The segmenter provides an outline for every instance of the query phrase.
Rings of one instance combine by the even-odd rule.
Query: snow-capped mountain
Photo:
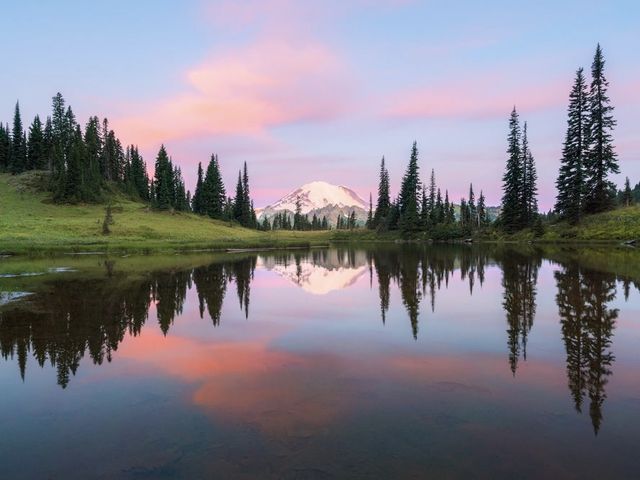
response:
[[[297,199],[300,200],[302,214],[311,217],[316,214],[320,220],[325,215],[329,223],[335,225],[338,215],[347,216],[354,212],[358,221],[362,222],[366,220],[369,205],[354,191],[344,186],[333,185],[323,181],[315,181],[304,185],[290,193],[271,205],[255,210],[259,219],[266,217],[271,219],[275,214],[286,211],[290,216],[295,213]]]

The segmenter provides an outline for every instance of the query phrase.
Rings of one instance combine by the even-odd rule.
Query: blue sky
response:
[[[418,141],[424,180],[434,167],[439,185],[458,200],[472,181],[476,190],[484,189],[490,204],[499,203],[508,114],[514,103],[528,124],[532,148],[540,173],[540,205],[546,209],[553,205],[555,179],[565,129],[567,97],[576,68],[583,66],[588,71],[597,42],[601,42],[607,63],[606,70],[618,125],[614,136],[623,174],[613,179],[621,184],[626,174],[635,183],[640,181],[640,62],[640,5],[636,2],[536,2],[534,6],[508,2],[431,2],[412,0],[293,1],[289,0],[189,1],[158,1],[95,3],[76,1],[25,1],[3,4],[0,26],[5,38],[4,67],[0,72],[0,121],[11,121],[14,104],[19,98],[25,119],[50,112],[50,98],[60,90],[83,123],[89,115],[107,116],[123,142],[138,144],[150,166],[161,143],[165,144],[192,187],[198,161],[206,162],[212,152],[218,152],[228,186],[232,186],[242,161],[248,161],[257,207],[269,203],[303,183],[318,179],[351,186],[364,197],[375,191],[380,157],[385,154],[395,186],[399,183],[413,139]]]

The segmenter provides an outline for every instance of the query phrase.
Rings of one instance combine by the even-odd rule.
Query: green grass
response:
[[[564,223],[548,226],[543,239],[547,241],[620,241],[634,239],[640,240],[640,206],[631,206],[617,209],[611,211],[585,217],[578,225],[572,226]]]
[[[130,200],[122,195],[115,195],[113,199],[113,215],[115,223],[111,227],[111,235],[102,235],[102,223],[105,213],[104,205],[83,204],[79,205],[57,205],[52,202],[49,194],[36,187],[42,183],[42,174],[32,172],[15,177],[0,173],[0,252],[11,253],[27,253],[73,251],[80,252],[94,251],[107,252],[122,251],[144,253],[160,251],[178,251],[200,249],[250,248],[266,248],[319,245],[328,243],[332,235],[328,232],[261,232],[240,227],[236,224],[208,219],[193,214],[152,211],[144,204]]]

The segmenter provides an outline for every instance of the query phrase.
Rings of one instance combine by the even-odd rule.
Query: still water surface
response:
[[[536,250],[473,246],[388,247],[373,249],[333,249],[277,253],[130,259],[123,258],[51,259],[20,271],[9,259],[0,262],[0,413],[0,477],[9,479],[52,478],[104,479],[245,478],[312,479],[353,478],[640,478],[640,280],[632,275],[640,269],[640,255],[630,250]]]

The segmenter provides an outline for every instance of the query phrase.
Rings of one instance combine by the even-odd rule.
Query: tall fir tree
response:
[[[598,43],[591,69],[592,80],[588,97],[589,119],[589,135],[590,147],[586,159],[586,192],[585,209],[587,213],[594,213],[604,211],[612,207],[615,188],[608,178],[610,174],[620,173],[616,154],[614,149],[612,132],[617,123],[612,114],[613,110],[607,92],[609,84],[604,75],[605,62],[600,45]]]
[[[368,229],[372,229],[373,227],[373,211],[372,194],[370,193],[369,203],[369,207],[366,224],[366,228]]]
[[[586,82],[582,68],[577,70],[573,86],[570,93],[567,114],[567,128],[564,141],[560,168],[558,177],[556,181],[557,194],[555,206],[555,210],[562,219],[566,219],[573,224],[578,223],[584,210],[585,188],[585,172],[586,158],[589,149],[588,142],[588,95]]]
[[[407,169],[402,181],[399,197],[399,226],[403,235],[408,236],[412,236],[419,232],[421,225],[419,211],[418,197],[420,189],[417,142],[413,142],[410,159]]]
[[[436,223],[436,219],[437,213],[435,212],[436,192],[436,182],[435,171],[433,168],[431,171],[429,187],[428,195],[427,210],[428,221],[432,225]]]
[[[390,198],[389,175],[385,165],[385,159],[383,155],[381,162],[379,178],[378,195],[373,221],[374,228],[378,228],[383,224],[387,222],[389,216],[391,203]]]
[[[477,205],[478,221],[479,227],[481,228],[485,227],[488,223],[488,217],[486,207],[486,201],[482,190],[481,190]]]
[[[155,190],[154,206],[161,210],[166,210],[172,207],[173,199],[173,169],[164,145],[161,145],[161,147],[156,158],[155,167],[154,192]]]
[[[36,115],[29,129],[29,134],[27,148],[27,169],[32,170],[34,169],[41,170],[46,168],[46,157],[43,126],[39,116]]]
[[[527,122],[525,122],[523,130],[521,151],[522,157],[521,163],[522,167],[521,210],[523,226],[531,227],[535,221],[538,212],[537,203],[537,173],[534,159],[529,146],[527,128]]]
[[[521,145],[521,134],[518,114],[515,107],[514,107],[510,116],[509,124],[508,145],[507,151],[508,157],[505,170],[503,177],[503,190],[501,220],[503,228],[508,232],[515,232],[523,227],[521,206],[522,186]]]
[[[212,154],[210,160],[204,179],[202,183],[199,201],[202,212],[201,213],[215,219],[223,219],[225,215],[224,207],[226,196],[226,191],[221,174],[217,155]]]
[[[204,175],[201,161],[198,164],[197,176],[197,180],[195,189],[192,201],[192,209],[194,213],[200,214],[204,214],[202,206],[203,180],[203,175]]]
[[[479,222],[478,221],[478,212],[475,201],[475,196],[472,183],[469,187],[469,196],[467,206],[468,206],[469,220],[469,225],[472,230],[478,227]]]
[[[17,102],[15,107],[13,124],[12,135],[11,152],[9,169],[12,174],[17,174],[26,170],[27,164],[27,148],[24,139],[24,131],[20,112],[19,103]]]
[[[237,221],[242,224],[243,207],[244,197],[244,189],[242,179],[242,173],[240,170],[238,173],[238,180],[237,180],[235,196],[233,206],[233,218]]]

